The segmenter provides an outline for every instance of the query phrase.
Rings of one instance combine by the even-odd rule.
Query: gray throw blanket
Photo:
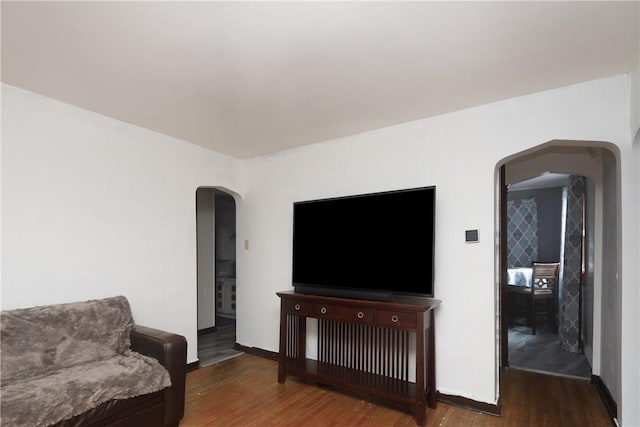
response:
[[[0,385],[0,423],[4,426],[47,426],[80,414],[112,399],[124,399],[157,391],[171,385],[168,372],[156,360],[131,351],[129,335],[134,325],[129,305],[125,297],[120,296],[106,299],[4,311],[0,315],[1,378]]]

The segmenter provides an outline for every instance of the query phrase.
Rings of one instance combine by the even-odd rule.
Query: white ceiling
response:
[[[7,83],[240,158],[246,158],[544,90],[630,71],[638,59],[640,2],[205,2],[2,2],[2,80]]]

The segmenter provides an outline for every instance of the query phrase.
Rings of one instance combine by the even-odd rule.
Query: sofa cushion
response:
[[[171,385],[169,374],[156,360],[128,350],[124,355],[117,355],[106,359],[79,364],[50,374],[20,381],[2,387],[2,397],[0,409],[2,416],[2,424],[9,426],[46,426],[78,415],[112,399],[125,399],[157,391]]]
[[[164,420],[164,393],[162,390],[157,392],[143,395],[127,399],[114,399],[106,402],[86,412],[68,419],[64,420],[52,425],[52,427],[107,427],[125,426],[146,427],[157,427],[165,425]]]
[[[130,349],[130,333],[134,325],[129,303],[125,297],[117,296],[112,298],[3,311],[0,316],[0,330],[1,354],[0,383],[4,385],[49,374],[63,368],[112,357]]]

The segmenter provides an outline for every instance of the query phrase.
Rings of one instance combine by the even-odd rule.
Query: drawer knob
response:
[[[320,311],[322,315],[323,314],[326,314],[327,312],[327,311],[326,307],[321,307]]]
[[[299,311],[301,307],[300,306],[299,304],[295,304],[294,309],[297,311]]]
[[[399,320],[398,316],[396,315],[392,315],[391,320],[393,323],[397,323]]]
[[[357,313],[357,318],[359,319],[363,319],[364,317],[364,313],[360,311],[360,312]]]

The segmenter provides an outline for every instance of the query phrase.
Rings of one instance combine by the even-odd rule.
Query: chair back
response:
[[[532,285],[533,289],[549,289],[554,290],[557,286],[559,270],[559,263],[545,263],[533,262]]]

